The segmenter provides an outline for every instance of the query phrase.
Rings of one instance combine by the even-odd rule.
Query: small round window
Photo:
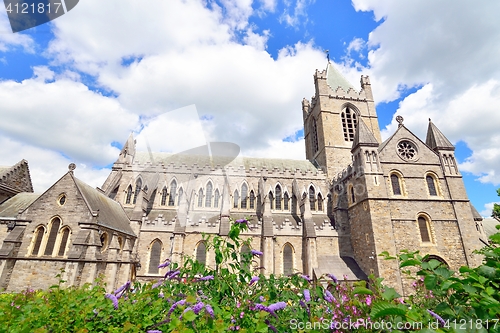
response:
[[[417,150],[415,146],[412,142],[408,141],[405,140],[398,143],[397,147],[397,151],[400,157],[405,160],[412,160],[416,157],[417,153]]]
[[[61,204],[61,206],[65,204],[66,200],[66,196],[65,194],[61,194],[59,197],[58,202],[60,206]]]

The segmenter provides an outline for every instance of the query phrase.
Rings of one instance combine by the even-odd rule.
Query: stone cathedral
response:
[[[100,188],[93,188],[78,179],[78,171],[72,163],[67,173],[41,195],[33,193],[28,165],[25,159],[14,166],[0,167],[0,290],[19,291],[28,288],[46,288],[58,282],[60,272],[66,285],[82,285],[102,275],[110,290],[128,280],[159,280],[167,270],[157,268],[166,258],[180,263],[188,255],[209,266],[214,266],[215,257],[203,241],[203,234],[227,235],[233,219],[248,217],[251,228],[242,237],[251,239],[251,247],[242,247],[241,252],[257,249],[264,253],[258,266],[263,274],[289,275],[302,272],[320,281],[327,272],[351,280],[367,279],[370,274],[386,278],[385,282],[404,292],[408,289],[395,261],[383,260],[377,255],[385,251],[394,256],[404,249],[425,252],[455,270],[464,265],[478,265],[481,259],[472,252],[482,247],[486,241],[481,218],[468,199],[454,155],[454,146],[430,120],[425,140],[417,137],[405,126],[401,117],[397,117],[399,127],[393,135],[382,143],[369,77],[362,76],[358,90],[328,62],[327,68],[314,74],[315,94],[311,100],[303,99],[302,106],[307,161],[239,157],[239,147],[229,143],[215,142],[178,154],[136,151],[133,135],[127,140],[107,179]]]

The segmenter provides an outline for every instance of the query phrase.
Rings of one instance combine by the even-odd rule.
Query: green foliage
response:
[[[414,290],[412,294],[404,298],[393,288],[384,285],[381,278],[352,283],[340,282],[334,277],[321,284],[309,282],[309,278],[299,274],[288,277],[265,276],[255,271],[254,267],[259,266],[257,254],[238,252],[243,244],[250,246],[250,240],[243,241],[239,235],[248,228],[247,222],[233,223],[227,237],[203,235],[208,250],[215,253],[216,267],[212,269],[191,258],[186,258],[181,268],[176,263],[164,269],[166,277],[154,284],[128,283],[112,294],[107,293],[101,281],[78,288],[62,288],[60,284],[43,291],[27,290],[21,293],[0,294],[0,332],[229,332],[329,332],[500,332],[500,291],[500,259],[499,235],[491,237],[493,245],[482,250],[484,264],[475,268],[463,267],[455,273],[437,261],[416,252],[404,251],[399,255],[399,262],[406,275],[405,283]],[[387,252],[380,255],[388,260],[395,260]]]

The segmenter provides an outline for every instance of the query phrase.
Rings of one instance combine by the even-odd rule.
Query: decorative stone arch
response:
[[[281,272],[285,275],[290,275],[294,273],[295,265],[295,250],[292,244],[288,242],[287,242],[282,246],[281,253],[282,263],[282,267]]]
[[[427,189],[427,193],[430,198],[442,198],[443,196],[441,187],[438,176],[435,172],[431,171],[427,171],[424,175],[425,187]]]
[[[64,227],[60,228],[58,239],[58,243],[56,248],[58,249],[57,254],[58,257],[63,257],[68,249],[69,247],[71,233],[72,235],[71,228],[68,226],[62,226]]]
[[[108,233],[109,232],[104,231],[100,234],[101,248],[101,253],[107,250],[109,246],[110,242],[110,237]]]
[[[40,251],[43,239],[46,232],[46,228],[43,224],[39,224],[33,231],[34,235],[31,242],[29,252],[32,256],[39,256],[41,252],[42,251]]]
[[[421,243],[426,244],[435,244],[435,233],[430,215],[425,212],[420,212],[416,215],[417,229],[419,232]]]
[[[158,267],[161,261],[161,253],[163,248],[163,244],[159,238],[155,238],[150,244],[148,248],[149,259],[148,262],[148,274],[153,274],[155,275],[159,273],[159,269]]]
[[[392,196],[402,196],[406,198],[407,194],[404,177],[403,173],[400,170],[394,169],[389,172],[388,181],[388,185],[391,190]]]
[[[49,223],[47,227],[47,233],[48,235],[42,243],[43,249],[43,256],[53,256],[57,240],[62,223],[62,218],[57,215],[51,218]]]

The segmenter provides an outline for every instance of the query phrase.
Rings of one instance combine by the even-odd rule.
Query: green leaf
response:
[[[390,301],[395,300],[393,299],[398,298],[402,296],[398,294],[394,288],[386,288],[384,292],[383,291],[382,296],[385,300]]]
[[[358,286],[359,287],[355,287],[352,292],[354,294],[362,295],[365,294],[371,295],[374,293],[371,290],[364,287]]]
[[[447,279],[453,275],[453,272],[445,267],[439,267],[434,270],[434,271],[437,275],[441,276],[445,279]]]
[[[390,315],[396,315],[405,316],[407,311],[406,307],[400,304],[399,305],[395,305],[385,301],[376,301],[372,306],[372,310],[370,316],[374,319]]]
[[[475,294],[477,291],[478,290],[474,287],[470,285],[466,284],[464,284],[463,287],[464,291],[470,294]]]
[[[496,272],[495,268],[483,265],[478,268],[478,273],[483,276],[490,278],[495,278],[496,274]]]
[[[183,312],[183,317],[186,321],[190,322],[196,319],[197,315],[191,310],[188,311],[184,313]]]
[[[263,322],[260,322],[257,324],[256,331],[257,332],[267,333],[268,331],[268,326],[267,324]]]
[[[414,259],[409,259],[411,260],[407,260],[403,261],[400,265],[400,269],[401,268],[409,266],[416,266],[421,264],[422,263],[418,260]]]
[[[426,275],[424,279],[424,283],[425,287],[429,290],[433,290],[436,286],[437,282],[437,276],[435,275]]]

